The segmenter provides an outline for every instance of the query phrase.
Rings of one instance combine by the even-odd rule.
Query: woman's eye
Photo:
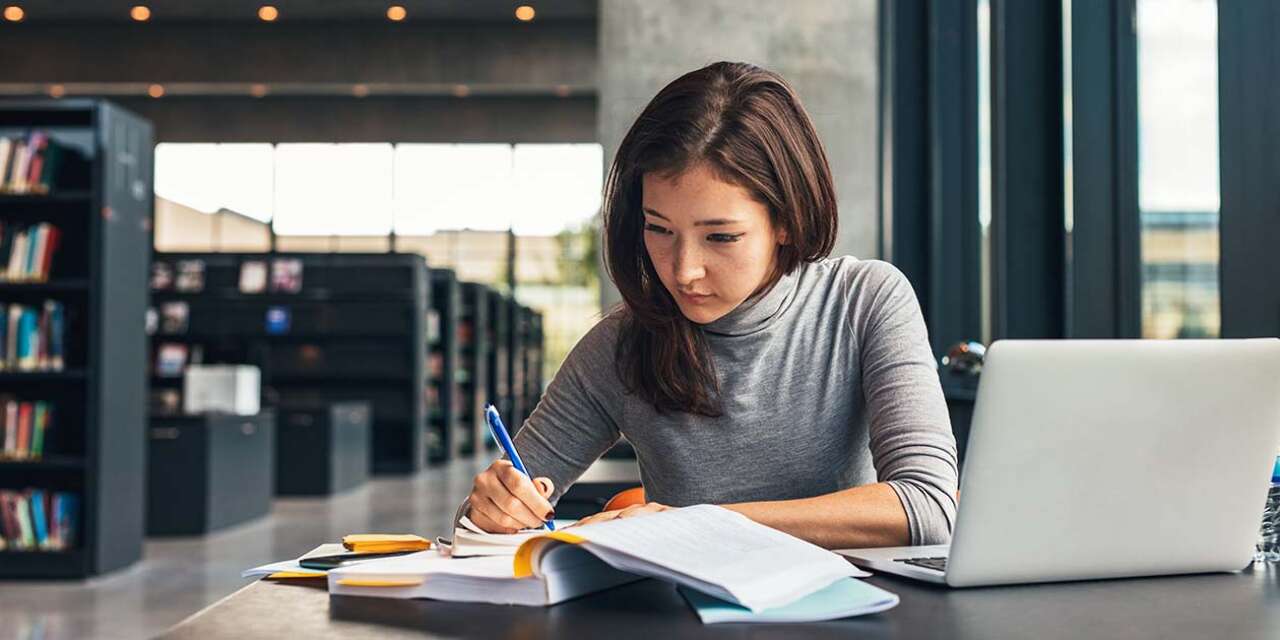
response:
[[[718,242],[725,243],[738,241],[743,234],[739,233],[740,234],[712,234],[707,237],[713,242]]]
[[[665,234],[669,232],[664,228],[653,224],[645,223],[644,230],[660,234]]]

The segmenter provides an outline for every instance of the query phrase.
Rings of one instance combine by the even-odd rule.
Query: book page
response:
[[[620,519],[568,529],[566,533],[578,535],[594,545],[630,556],[631,561],[613,554],[598,554],[607,561],[625,564],[627,569],[681,582],[679,574],[722,588],[741,604],[753,609],[784,604],[828,585],[842,577],[867,575],[833,552],[755,522],[738,513],[713,505],[697,505],[639,517]]]

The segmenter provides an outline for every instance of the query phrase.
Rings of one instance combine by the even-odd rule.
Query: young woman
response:
[[[948,542],[955,512],[957,476],[955,443],[918,303],[905,276],[886,262],[829,257],[837,229],[836,197],[822,144],[792,88],[776,74],[748,64],[720,62],[686,74],[662,89],[636,120],[617,151],[604,192],[604,249],[608,273],[625,301],[576,344],[514,442],[534,482],[500,459],[475,478],[473,489],[460,511],[485,530],[502,533],[541,525],[564,490],[623,435],[636,449],[647,504],[592,516],[583,522],[635,516],[679,506],[711,502],[829,549]]]

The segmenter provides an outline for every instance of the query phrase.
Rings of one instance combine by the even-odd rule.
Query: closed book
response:
[[[65,344],[65,331],[66,317],[65,305],[54,300],[51,312],[50,331],[48,350],[49,354],[49,365],[51,370],[58,371],[63,370],[65,362],[64,348]]]
[[[32,421],[32,404],[29,402],[22,402],[19,407],[18,418],[18,432],[16,452],[17,456],[21,458],[26,458],[29,454],[30,448]]]
[[[8,266],[10,257],[17,228],[16,224],[12,222],[0,223],[0,281],[6,281],[9,279]]]
[[[9,306],[0,302],[0,371],[7,370],[8,358],[9,331],[8,314]]]
[[[9,306],[6,354],[7,368],[12,370],[17,368],[18,356],[18,346],[21,320],[23,307],[21,305],[13,304]]]
[[[0,137],[0,192],[6,191],[7,179],[9,169],[12,156],[13,143],[12,139],[5,137]]]
[[[28,495],[24,494],[18,494],[15,498],[15,513],[18,521],[19,529],[19,547],[25,549],[33,549],[35,545],[34,531],[32,525],[30,513],[30,503]]]
[[[35,225],[29,230],[28,241],[26,248],[26,255],[23,261],[21,269],[21,280],[26,281],[31,280],[40,246],[41,240],[41,229],[40,225]]]
[[[53,257],[60,245],[62,237],[62,233],[58,227],[46,224],[48,228],[48,238],[38,270],[38,279],[41,281],[47,281],[51,276]]]
[[[5,443],[5,450],[7,454],[16,455],[18,450],[18,422],[19,402],[12,398],[5,400],[4,407]]]
[[[51,406],[46,402],[41,401],[35,403],[34,407],[33,430],[32,442],[30,450],[31,457],[35,458],[39,458],[43,456],[46,437],[46,432],[48,428],[51,416]]]
[[[47,193],[52,191],[55,187],[55,182],[56,172],[63,162],[64,154],[64,150],[62,146],[55,141],[50,140],[45,150],[43,172],[39,181],[42,186],[42,192]]]
[[[9,546],[16,547],[20,534],[14,510],[13,501],[13,492],[9,490],[0,490],[0,537],[2,537],[7,541]]]
[[[39,347],[37,325],[38,321],[35,311],[29,308],[23,308],[19,324],[18,369],[22,371],[32,371],[36,369],[37,361],[36,355]]]
[[[65,549],[75,547],[78,543],[79,507],[80,499],[78,494],[70,493],[60,493],[61,501],[59,511],[59,524],[58,528],[59,548]]]
[[[30,493],[30,500],[33,532],[35,545],[40,549],[47,549],[49,541],[48,534],[48,521],[46,516],[45,491],[34,488]]]
[[[22,258],[25,254],[26,245],[28,233],[26,228],[18,228],[16,231],[11,249],[8,255],[8,261],[6,267],[6,276],[9,281],[18,281],[21,277],[21,266]]]

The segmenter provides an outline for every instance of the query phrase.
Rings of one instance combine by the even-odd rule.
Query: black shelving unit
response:
[[[488,293],[489,316],[488,337],[487,344],[490,346],[486,373],[488,378],[487,385],[489,397],[497,399],[491,401],[507,422],[511,419],[513,406],[511,388],[511,330],[510,301],[508,297],[499,291],[490,289]],[[492,451],[497,449],[497,444],[491,436],[485,439],[486,449]],[[520,425],[508,425],[515,429]]]
[[[483,413],[485,404],[494,400],[488,388],[489,334],[489,303],[490,289],[481,283],[463,282],[461,286],[461,316],[457,333],[459,346],[459,384],[461,388],[462,403],[460,409],[458,437],[455,441],[455,455],[474,455],[484,448],[485,435],[488,431]]]
[[[200,260],[205,264],[202,290],[181,292],[172,287],[152,292],[160,316],[166,302],[185,302],[189,308],[186,331],[166,332],[162,318],[152,339],[153,355],[165,342],[188,345],[188,363],[252,364],[262,369],[263,405],[283,412],[327,410],[332,402],[365,401],[373,407],[369,468],[376,474],[411,473],[421,468],[427,440],[426,345],[424,340],[431,283],[423,256],[409,254],[203,253],[156,253],[155,262],[176,265],[179,261]],[[292,293],[275,290],[269,282],[261,293],[244,292],[239,288],[242,263],[263,260],[270,270],[274,260],[300,260],[302,267],[301,289]],[[181,390],[181,377],[151,376],[153,407],[160,394]],[[270,313],[276,324],[267,324]]]
[[[75,578],[100,574],[132,564],[141,557],[144,531],[145,338],[142,321],[147,304],[146,276],[153,208],[153,132],[150,123],[107,101],[87,99],[0,101],[0,137],[18,138],[40,130],[65,151],[47,195],[0,195],[0,217],[6,224],[49,222],[63,234],[46,283],[0,283],[0,302],[37,304],[54,299],[65,306],[64,367],[61,371],[3,373],[0,377],[0,391],[23,400],[51,402],[56,414],[40,460],[0,462],[0,489],[35,488],[79,494],[78,528],[74,545],[66,551],[0,551],[0,578]]]
[[[434,315],[431,326],[439,328],[428,336],[429,347],[428,362],[430,393],[432,398],[438,399],[429,413],[427,453],[427,462],[434,463],[445,461],[458,452],[462,398],[459,371],[459,347],[458,334],[462,300],[460,284],[453,270],[432,268],[430,274],[432,285],[431,308],[430,313]]]
[[[517,326],[516,337],[519,347],[515,357],[515,366],[518,373],[513,393],[519,398],[519,414],[521,424],[529,417],[541,396],[542,384],[542,356],[543,342],[541,314],[526,306],[518,305],[516,309]]]

